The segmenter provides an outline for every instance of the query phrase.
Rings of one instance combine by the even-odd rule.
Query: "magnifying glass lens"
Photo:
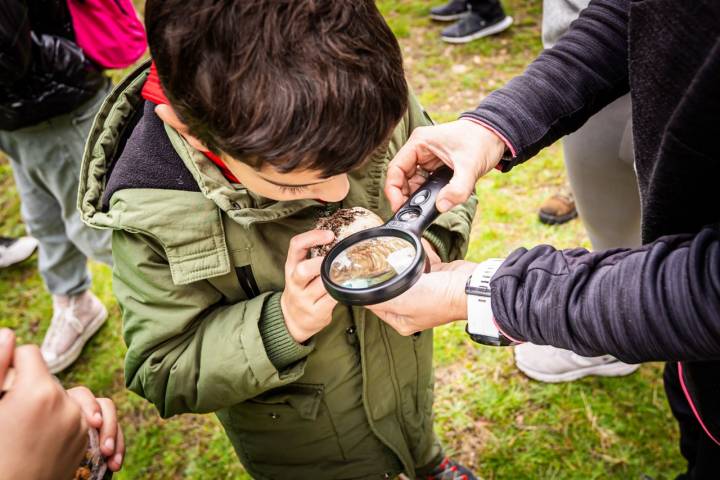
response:
[[[389,280],[405,272],[412,264],[417,252],[413,244],[406,240],[395,236],[380,236],[367,239],[351,245],[337,255],[332,261],[329,274],[330,280],[337,285],[352,289],[362,289],[374,286]]]

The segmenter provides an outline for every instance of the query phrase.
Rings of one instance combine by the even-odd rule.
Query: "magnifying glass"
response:
[[[426,257],[421,241],[421,235],[439,214],[435,205],[438,192],[450,181],[453,171],[444,166],[429,175],[427,179],[389,221],[381,226],[358,232],[345,238],[332,248],[323,261],[321,269],[321,278],[329,294],[341,303],[349,305],[370,305],[383,302],[400,295],[417,282],[424,270]]]

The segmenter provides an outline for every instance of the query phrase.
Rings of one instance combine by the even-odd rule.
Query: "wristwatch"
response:
[[[508,338],[497,328],[491,306],[491,298],[490,281],[505,259],[488,259],[479,264],[468,279],[466,285],[468,322],[466,330],[473,341],[481,344],[495,346],[511,346],[519,343]]]

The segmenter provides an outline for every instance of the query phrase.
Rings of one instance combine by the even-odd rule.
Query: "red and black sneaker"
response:
[[[435,468],[431,474],[426,477],[427,480],[478,480],[470,470],[451,459],[446,457],[442,461],[439,466]]]

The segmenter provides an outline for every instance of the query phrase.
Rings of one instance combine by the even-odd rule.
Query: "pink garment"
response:
[[[77,44],[82,48],[86,55],[100,66],[107,69],[122,68],[129,66],[142,56],[147,47],[146,34],[142,23],[139,19],[131,0],[68,0],[68,7],[72,18]]]

